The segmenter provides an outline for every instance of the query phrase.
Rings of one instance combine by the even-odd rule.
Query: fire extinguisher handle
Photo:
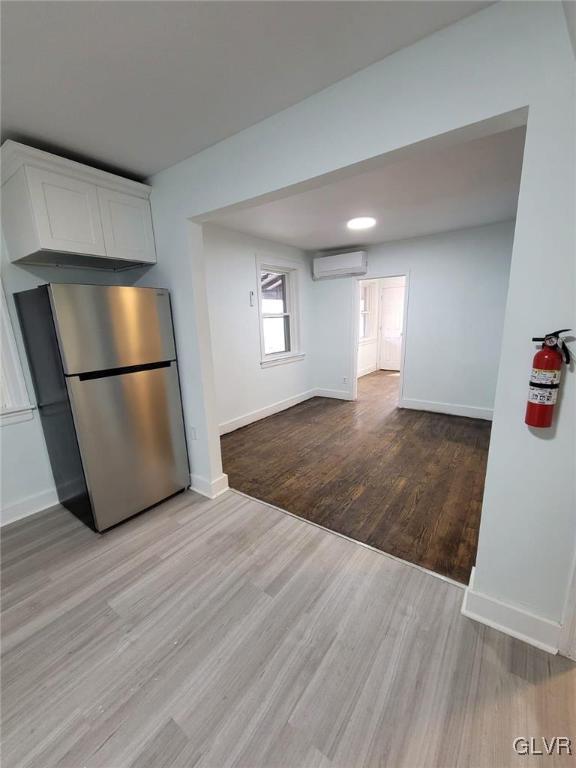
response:
[[[569,349],[564,340],[559,337],[562,334],[573,330],[568,328],[566,329],[560,329],[551,333],[547,334],[543,337],[533,337],[531,341],[547,343],[548,341],[550,347],[558,347],[564,357],[565,363],[569,366],[571,358],[571,354]],[[555,340],[553,344],[549,343],[551,339]]]
[[[561,329],[547,334],[543,337],[533,337],[531,341],[544,341],[549,338],[554,337],[558,338],[562,333],[566,333],[572,330],[568,328],[566,329]]]

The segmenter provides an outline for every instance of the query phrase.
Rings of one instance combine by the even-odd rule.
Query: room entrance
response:
[[[400,373],[402,369],[404,332],[404,319],[407,294],[406,275],[402,275],[375,279],[359,280],[358,342],[356,379],[377,372],[385,372],[399,384]]]
[[[280,199],[221,214],[204,227],[208,295],[223,465],[231,487],[389,554],[462,583],[467,583],[475,560],[513,240],[516,187],[502,197],[507,205],[479,222],[480,203],[493,187],[509,189],[501,169],[513,164],[511,175],[519,184],[524,136],[523,129],[513,129],[421,157],[409,158]],[[268,344],[272,323],[282,331],[280,343]],[[478,163],[484,167],[484,181],[478,181]],[[412,180],[427,179],[427,189]]]

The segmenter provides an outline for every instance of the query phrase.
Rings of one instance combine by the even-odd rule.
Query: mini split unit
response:
[[[318,256],[313,259],[313,278],[317,280],[329,278],[362,275],[366,274],[367,270],[367,251],[353,251],[355,252],[338,253],[322,256]]]

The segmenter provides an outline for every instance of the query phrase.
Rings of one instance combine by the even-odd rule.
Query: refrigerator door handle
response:
[[[131,366],[125,367],[94,371],[78,374],[77,378],[81,381],[85,381],[122,375],[142,371],[155,370],[157,369],[170,367],[173,361],[167,361]]]

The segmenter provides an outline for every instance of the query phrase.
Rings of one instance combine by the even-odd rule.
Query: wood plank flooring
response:
[[[2,530],[2,768],[221,768],[225,766],[307,768],[446,768],[573,765],[573,757],[517,757],[511,745],[515,736],[576,736],[576,665],[560,657],[553,657],[460,616],[462,588],[230,491],[212,502],[187,492],[99,536],[61,508]]]
[[[362,377],[358,383],[358,401],[352,402],[317,397],[222,437],[223,464],[231,487],[396,556],[467,584],[475,559],[491,423],[486,421],[397,408],[399,375],[379,372]]]

